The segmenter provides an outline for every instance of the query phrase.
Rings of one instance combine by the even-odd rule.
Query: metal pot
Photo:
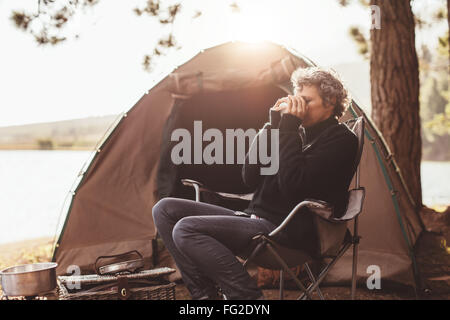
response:
[[[57,263],[37,263],[31,264],[10,267],[0,271],[2,289],[6,296],[22,296],[29,297],[34,296],[54,290],[57,284],[56,279],[56,271]]]

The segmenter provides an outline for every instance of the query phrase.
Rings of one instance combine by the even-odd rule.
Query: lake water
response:
[[[46,236],[54,236],[58,220],[65,198],[81,168],[91,153],[84,151],[17,151],[0,151],[0,243],[10,242]]]
[[[84,163],[90,158],[91,152],[81,151],[0,151],[0,243],[5,243],[46,236],[54,236],[61,210],[68,192]],[[428,205],[441,204],[450,204],[450,162],[423,162],[422,169],[424,203]]]

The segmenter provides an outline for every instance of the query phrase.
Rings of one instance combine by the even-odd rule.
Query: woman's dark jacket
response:
[[[254,197],[245,212],[259,216],[279,225],[294,207],[302,201],[309,198],[326,201],[334,206],[334,216],[343,216],[347,201],[347,192],[354,173],[353,167],[357,150],[358,140],[356,136],[345,124],[339,123],[334,116],[303,130],[300,119],[290,114],[280,116],[279,112],[271,111],[270,122],[265,125],[263,129],[279,129],[279,171],[273,175],[260,175],[261,164],[249,164],[249,155],[252,149],[256,147],[262,131],[254,139],[245,160],[242,172],[243,179],[246,185],[255,190]],[[292,247],[304,248],[307,242],[314,241],[316,236],[313,231],[314,227],[310,214],[298,214],[288,227],[287,231]],[[315,140],[310,147],[302,152],[302,147]],[[270,134],[268,136],[267,145],[270,145]]]

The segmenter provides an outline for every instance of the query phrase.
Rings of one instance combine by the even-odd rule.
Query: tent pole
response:
[[[279,279],[280,283],[279,292],[279,300],[283,300],[284,298],[284,270],[282,269],[280,269],[280,275]]]
[[[360,187],[360,166],[358,165],[356,174],[355,185],[355,189],[359,189]]]
[[[358,217],[356,217],[354,223],[354,229],[352,242],[353,244],[353,258],[352,273],[351,294],[351,299],[355,301],[356,287],[357,264],[358,252],[358,247],[360,236],[359,238],[358,229]],[[356,173],[355,184],[355,188],[359,190],[360,184],[360,165],[358,165]]]
[[[359,237],[358,232],[358,217],[356,217],[354,223],[354,232],[352,241],[353,243],[353,257],[352,274],[351,295],[351,300],[355,300],[356,288],[356,283],[358,252]]]
[[[152,259],[153,267],[156,267],[159,262],[158,249],[158,241],[157,243],[158,237],[158,233],[156,233],[155,238],[151,240],[152,246]]]

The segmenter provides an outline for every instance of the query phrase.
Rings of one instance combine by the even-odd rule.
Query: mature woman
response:
[[[268,129],[279,129],[279,171],[273,175],[260,175],[260,164],[250,164],[248,153],[242,172],[245,183],[255,191],[254,196],[248,208],[244,210],[248,217],[228,209],[213,205],[183,199],[169,198],[162,199],[153,207],[153,216],[156,227],[167,248],[173,257],[181,273],[183,279],[193,299],[213,299],[217,297],[217,285],[229,299],[257,299],[264,298],[261,291],[235,256],[248,246],[253,236],[260,233],[271,233],[296,205],[306,198],[324,200],[334,205],[334,213],[337,217],[342,214],[345,207],[346,195],[353,173],[353,165],[357,148],[357,138],[344,124],[340,124],[337,119],[346,111],[350,100],[347,91],[337,77],[331,72],[314,67],[295,71],[291,79],[295,89],[294,94],[278,100],[270,111],[270,121],[263,128]],[[311,216],[307,214],[298,214],[278,240],[287,246],[304,249],[313,254],[316,247],[316,237]],[[257,135],[250,148],[249,154],[261,137]]]

